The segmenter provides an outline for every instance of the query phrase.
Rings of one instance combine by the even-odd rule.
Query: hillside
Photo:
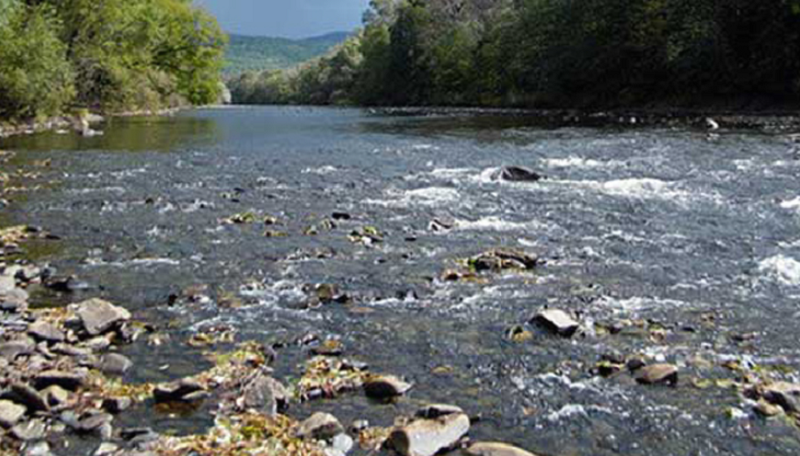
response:
[[[234,34],[230,35],[230,43],[226,55],[226,64],[224,72],[229,75],[237,74],[246,71],[256,71],[274,69],[284,69],[326,53],[330,48],[344,41],[350,34],[345,32],[335,32],[325,35],[297,40],[284,38],[244,36]]]

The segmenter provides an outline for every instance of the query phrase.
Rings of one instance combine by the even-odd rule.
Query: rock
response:
[[[763,399],[757,403],[754,408],[755,412],[760,415],[766,417],[770,417],[777,416],[783,413],[784,411],[780,406],[774,405]]]
[[[527,168],[516,166],[505,166],[493,174],[492,179],[495,180],[501,180],[513,182],[536,182],[542,179],[543,176]]]
[[[558,309],[550,309],[539,312],[534,318],[533,321],[542,325],[559,335],[565,337],[571,337],[579,328],[580,324],[576,321],[565,312]]]
[[[103,355],[100,361],[95,367],[103,373],[110,375],[122,376],[133,366],[133,362],[125,356],[114,353]]]
[[[344,433],[344,428],[336,417],[327,413],[317,412],[301,423],[295,432],[295,435],[300,438],[318,440],[329,440],[338,435]]]
[[[0,356],[10,361],[14,361],[18,356],[31,355],[35,350],[35,345],[32,341],[25,339],[20,339],[7,342],[0,344]]]
[[[363,385],[366,395],[371,398],[382,399],[390,398],[403,395],[412,388],[412,385],[394,376],[388,375],[384,376],[379,376],[368,379]]]
[[[152,429],[147,427],[141,428],[128,428],[120,430],[120,437],[124,440],[134,444],[144,443],[156,440],[159,438],[159,434]]]
[[[283,410],[288,406],[289,394],[282,384],[265,373],[258,373],[243,389],[241,400],[240,408],[245,409],[252,409],[269,416],[275,416],[279,410]]]
[[[45,423],[41,420],[32,420],[24,423],[18,424],[11,429],[10,434],[18,440],[25,441],[41,440],[45,436],[46,428]]]
[[[35,443],[34,445],[27,445],[24,453],[22,454],[25,456],[53,456],[53,454],[50,450],[50,445],[44,441]]]
[[[158,403],[169,402],[186,401],[188,396],[205,390],[204,388],[200,383],[195,380],[189,379],[183,379],[178,381],[160,385],[156,387],[153,393],[155,401]]]
[[[429,224],[429,230],[435,232],[442,232],[450,230],[455,226],[455,221],[448,219],[437,219],[432,220]]]
[[[121,324],[130,320],[131,314],[125,309],[114,305],[106,301],[95,298],[78,304],[77,314],[82,322],[84,328],[89,335],[96,336],[104,333],[116,327]]]
[[[85,381],[85,376],[77,373],[54,370],[47,370],[36,375],[33,381],[35,387],[40,390],[44,389],[52,385],[56,385],[70,391],[75,391],[84,385]]]
[[[106,442],[102,443],[94,453],[94,456],[110,456],[116,453],[120,448],[115,444]]]
[[[12,427],[18,423],[20,419],[26,414],[26,408],[23,406],[7,400],[0,400],[0,427],[7,428],[5,429]]]
[[[11,275],[0,275],[0,294],[5,294],[15,289],[16,287],[16,283],[15,278]]]
[[[62,292],[71,292],[82,291],[90,289],[91,287],[87,282],[80,281],[77,277],[71,276],[69,277],[50,277],[44,282],[44,286],[52,290]]]
[[[340,433],[335,436],[329,440],[329,449],[333,451],[334,454],[339,455],[345,455],[351,451],[354,445],[354,442],[352,438],[346,434]]]
[[[634,358],[630,358],[626,363],[626,367],[630,370],[628,371],[634,372],[646,366],[645,362],[642,358],[638,357],[632,357]]]
[[[77,432],[86,434],[91,433],[103,433],[103,428],[110,424],[113,420],[113,416],[107,413],[94,413],[79,420],[75,429]]]
[[[369,421],[361,419],[359,420],[354,420],[349,429],[349,431],[353,434],[358,434],[362,431],[368,428],[369,428]]]
[[[132,403],[132,399],[128,397],[116,397],[112,398],[108,398],[104,400],[102,405],[103,409],[107,411],[112,414],[117,414],[122,412],[126,410],[131,407]]]
[[[65,404],[69,401],[69,397],[70,393],[64,389],[57,385],[53,385],[48,387],[41,392],[49,406],[54,407],[59,407]]]
[[[42,321],[37,321],[28,328],[28,334],[35,338],[36,340],[51,343],[55,343],[64,342],[65,338],[64,332],[52,324]]]
[[[415,416],[419,418],[431,419],[435,419],[446,415],[458,413],[465,413],[460,407],[452,405],[442,404],[429,404],[417,410]]]
[[[420,419],[393,431],[387,440],[386,445],[394,450],[402,456],[432,456],[445,449],[451,448],[469,431],[470,423],[469,417],[462,413],[456,413],[443,416],[436,419]]]
[[[331,216],[332,219],[336,221],[344,221],[349,220],[352,218],[350,214],[343,212],[333,212]]]
[[[533,269],[540,264],[540,260],[536,256],[512,250],[502,249],[497,249],[483,253],[469,260],[469,264],[476,272],[489,271],[500,271],[508,269],[516,269],[529,270]]]
[[[529,452],[507,444],[495,442],[478,442],[471,445],[462,452],[467,456],[537,456]]]
[[[784,409],[788,413],[800,413],[800,384],[794,384],[786,382],[777,382],[768,386],[764,389],[763,396],[765,400],[772,404],[777,405]]]
[[[637,383],[649,385],[662,384],[677,385],[679,374],[678,368],[676,366],[668,364],[655,364],[653,365],[645,366],[637,371],[636,379]]]
[[[26,384],[18,383],[14,383],[6,390],[0,393],[0,399],[6,399],[25,406],[32,412],[47,411],[49,408],[44,398],[33,388]]]

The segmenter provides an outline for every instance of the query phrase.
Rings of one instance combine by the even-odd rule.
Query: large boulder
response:
[[[445,415],[435,419],[418,419],[407,425],[394,430],[385,444],[402,456],[432,456],[443,450],[453,447],[466,435],[470,427],[470,418],[465,414],[459,413]]]
[[[116,328],[123,323],[131,320],[131,314],[125,309],[114,305],[104,300],[95,298],[83,302],[77,305],[77,314],[81,321],[86,332],[91,336],[96,336]]]
[[[496,171],[492,176],[493,180],[500,180],[514,182],[536,182],[544,178],[543,176],[527,168],[518,166],[505,166]]]

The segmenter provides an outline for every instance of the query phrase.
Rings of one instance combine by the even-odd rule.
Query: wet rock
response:
[[[634,372],[646,366],[646,362],[642,358],[638,357],[632,357],[626,362],[626,366],[629,371]]]
[[[69,292],[84,291],[90,289],[91,287],[88,283],[80,280],[76,276],[64,277],[50,277],[43,282],[45,287],[55,291],[68,293]]]
[[[26,408],[23,406],[7,400],[0,400],[0,427],[4,428],[8,428],[12,427],[18,423],[20,419],[26,414]]]
[[[476,272],[491,271],[498,271],[510,269],[525,270],[531,270],[540,264],[538,257],[521,252],[505,249],[496,249],[491,251],[483,253],[469,260],[469,264]]]
[[[338,221],[344,221],[349,220],[353,217],[349,214],[344,212],[333,212],[331,216],[332,219]]]
[[[676,366],[668,364],[656,364],[652,365],[646,366],[638,370],[636,376],[636,381],[641,384],[651,385],[660,384],[668,384],[673,386],[678,383],[679,371]]]
[[[297,437],[305,439],[324,440],[329,440],[336,436],[344,432],[344,428],[336,417],[327,413],[317,412],[300,424],[295,433]]]
[[[501,180],[513,182],[536,182],[542,179],[543,176],[525,167],[513,166],[504,166],[492,175],[492,180]]]
[[[114,397],[112,398],[108,398],[104,400],[102,405],[103,409],[112,414],[118,414],[130,408],[132,404],[132,399],[128,397]]]
[[[765,400],[784,409],[788,413],[800,413],[800,384],[794,384],[786,382],[776,382],[764,388],[763,396]]]
[[[45,436],[46,430],[45,423],[41,420],[32,420],[27,422],[18,424],[12,428],[10,432],[11,436],[18,440],[25,441],[41,440]]]
[[[33,388],[27,384],[19,383],[14,383],[7,389],[0,393],[0,399],[6,399],[25,406],[32,412],[47,411],[49,408],[44,398]]]
[[[31,355],[35,350],[36,347],[32,340],[22,339],[20,340],[14,340],[0,344],[0,356],[10,361],[14,361],[19,356]]]
[[[507,444],[496,442],[475,442],[463,451],[465,456],[537,456],[529,452]]]
[[[28,328],[28,334],[35,338],[36,340],[51,343],[57,343],[65,341],[65,336],[64,332],[52,324],[42,321],[37,321]]]
[[[104,355],[96,366],[97,369],[106,374],[120,376],[124,375],[129,369],[133,367],[133,362],[125,356],[114,353]]]
[[[450,219],[446,219],[438,218],[431,221],[428,227],[430,231],[437,232],[442,232],[450,230],[455,226],[455,222]]]
[[[275,416],[279,410],[284,410],[288,405],[289,393],[281,383],[264,373],[259,373],[244,387],[240,402],[240,409],[252,409],[269,416]]]
[[[549,309],[540,312],[533,318],[533,322],[538,323],[559,335],[565,337],[572,337],[579,328],[579,323],[573,319],[570,315],[563,311],[558,309]]]
[[[391,398],[403,395],[412,388],[412,385],[394,376],[388,375],[372,377],[366,380],[363,386],[366,394],[369,397],[377,399],[384,399]]]
[[[83,327],[89,335],[94,336],[102,334],[116,327],[121,324],[130,320],[131,314],[125,309],[114,305],[104,300],[95,298],[78,304],[77,314],[83,325]]]
[[[83,386],[86,380],[85,376],[78,373],[55,370],[47,370],[36,375],[33,381],[34,386],[40,390],[44,389],[50,386],[55,385],[70,391],[75,391]]]
[[[186,402],[190,401],[192,395],[196,393],[204,391],[204,387],[198,382],[192,379],[183,379],[179,381],[160,385],[155,388],[153,394],[155,401],[160,403],[167,402],[178,402],[182,401]]]
[[[64,389],[57,385],[53,385],[44,389],[41,393],[49,406],[57,408],[64,405],[69,401],[69,397],[70,393]]]
[[[453,447],[469,431],[470,421],[469,416],[459,413],[442,416],[436,419],[420,419],[393,431],[386,442],[386,446],[394,450],[402,456],[432,456],[441,451]]]
[[[419,418],[430,419],[435,419],[447,415],[459,413],[465,413],[460,407],[452,405],[442,404],[429,404],[417,410],[415,416]]]

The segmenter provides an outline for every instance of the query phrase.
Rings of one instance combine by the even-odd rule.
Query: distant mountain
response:
[[[231,34],[230,41],[226,56],[227,63],[224,72],[229,75],[240,73],[244,71],[255,71],[287,68],[324,54],[331,48],[345,41],[351,34],[346,32],[335,32],[320,36],[296,40],[284,38],[247,36]]]

